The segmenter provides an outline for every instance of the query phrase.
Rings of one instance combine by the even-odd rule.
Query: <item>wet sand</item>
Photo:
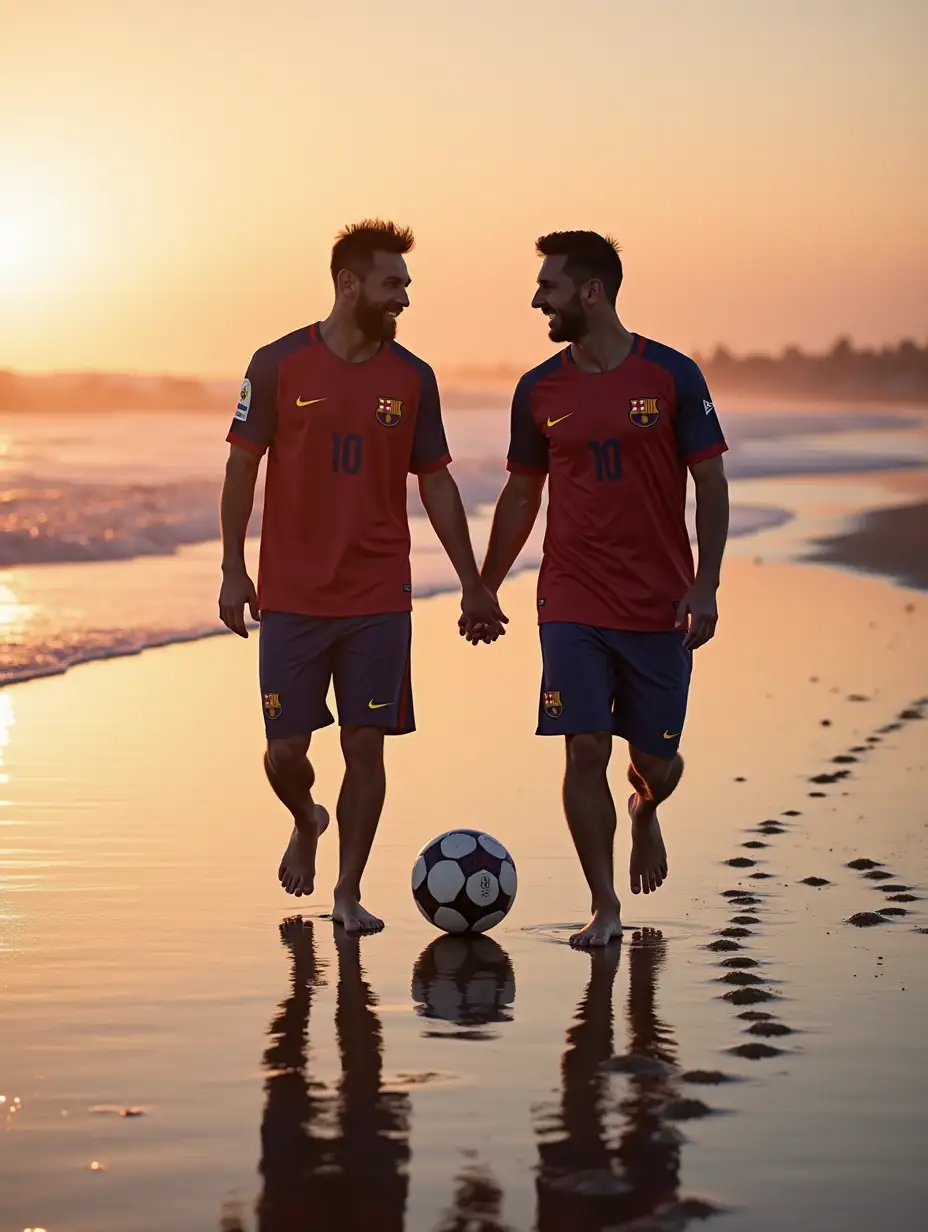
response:
[[[0,805],[0,1232],[335,1229],[421,1232],[678,1229],[701,1221],[750,1232],[800,1228],[921,1229],[928,1190],[922,1161],[928,1114],[923,1023],[928,1006],[926,596],[838,570],[732,561],[727,568],[718,640],[699,654],[685,742],[686,776],[661,815],[670,848],[670,880],[655,897],[623,896],[624,942],[593,958],[565,944],[588,904],[558,804],[562,747],[533,736],[539,670],[531,576],[517,578],[503,590],[512,630],[496,648],[470,648],[455,635],[455,600],[441,596],[416,606],[414,658],[418,734],[390,743],[388,806],[365,886],[368,904],[389,921],[384,934],[357,942],[337,937],[327,918],[335,865],[334,834],[322,843],[318,899],[287,900],[274,879],[288,825],[262,779],[255,640],[218,639],[83,668],[0,693],[3,777]],[[416,912],[408,887],[417,848],[451,824],[482,825],[507,845],[518,863],[519,893],[509,918],[474,947],[439,935]],[[333,804],[338,784],[337,733],[330,728],[315,743],[321,799]],[[610,772],[618,801],[627,795],[619,745]],[[627,832],[621,825],[617,866],[627,864]]]
[[[871,511],[861,517],[856,527],[844,534],[821,540],[809,559],[845,565],[868,572],[890,577],[908,586],[928,589],[928,501],[916,504]]]

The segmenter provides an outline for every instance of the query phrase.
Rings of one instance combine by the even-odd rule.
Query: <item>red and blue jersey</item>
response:
[[[538,620],[575,622],[613,629],[656,631],[674,628],[677,604],[693,583],[694,564],[685,517],[687,466],[722,454],[728,448],[705,379],[695,362],[675,350],[635,335],[630,355],[617,368],[601,373],[586,372],[575,363],[570,346],[520,378],[513,398],[508,469],[513,472],[547,474],[549,486],[546,535],[538,585]]]
[[[258,456],[268,452],[258,580],[259,607],[264,610],[325,617],[370,615],[411,609],[410,537],[407,514],[407,475],[441,469],[450,462],[435,375],[428,365],[395,342],[384,344],[373,358],[361,364],[344,360],[326,346],[318,323],[288,335],[258,350],[250,361],[227,441]]]

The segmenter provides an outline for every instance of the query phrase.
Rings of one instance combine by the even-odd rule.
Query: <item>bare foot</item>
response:
[[[594,911],[591,921],[581,930],[570,937],[570,946],[583,949],[608,946],[611,941],[622,937],[623,930],[620,918],[620,909],[618,903],[614,907]]]
[[[636,792],[629,797],[628,809],[632,824],[632,841],[629,870],[631,891],[636,894],[653,892],[660,888],[668,875],[667,854],[655,809]]]
[[[384,921],[375,916],[360,905],[358,900],[350,898],[341,899],[336,898],[332,914],[333,920],[341,924],[347,933],[372,933],[381,931],[384,927]]]
[[[312,894],[314,886],[316,852],[318,840],[329,824],[329,816],[327,811],[321,804],[314,804],[314,825],[301,831],[294,827],[288,846],[282,858],[278,872],[279,879],[285,891],[298,897]]]

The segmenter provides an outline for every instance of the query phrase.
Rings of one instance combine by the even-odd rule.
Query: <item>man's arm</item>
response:
[[[493,520],[490,538],[481,574],[489,590],[495,594],[506,577],[532,531],[540,509],[542,493],[547,476],[543,473],[522,473],[512,472],[498,500]]]
[[[419,490],[422,503],[431,524],[456,572],[462,587],[462,618],[469,623],[486,625],[495,636],[505,631],[501,626],[508,621],[481,578],[474,555],[466,515],[457,485],[446,467],[419,474]]]
[[[248,637],[243,609],[247,605],[254,620],[258,619],[258,608],[255,588],[247,572],[244,551],[247,528],[253,507],[255,490],[261,457],[232,443],[226,466],[220,504],[221,535],[223,548],[222,565],[223,578],[219,598],[219,611],[221,620],[229,629],[243,637]]]
[[[716,594],[720,581],[721,566],[729,528],[729,501],[728,486],[721,455],[693,463],[689,468],[695,484],[698,563],[695,583],[679,605],[677,625],[681,628],[689,615],[689,628],[683,644],[690,649],[698,648],[714,636],[718,618]]]

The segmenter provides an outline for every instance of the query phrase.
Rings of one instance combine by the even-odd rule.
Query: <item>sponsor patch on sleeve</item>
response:
[[[238,404],[234,414],[234,419],[242,421],[247,420],[250,408],[252,395],[252,388],[251,381],[246,377],[243,382],[241,387]]]

